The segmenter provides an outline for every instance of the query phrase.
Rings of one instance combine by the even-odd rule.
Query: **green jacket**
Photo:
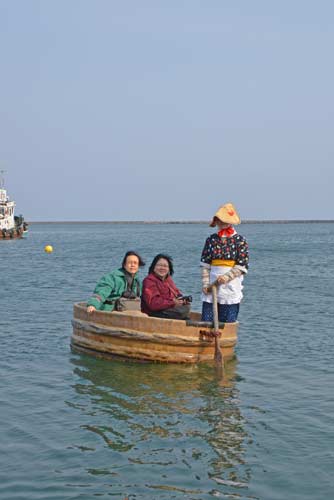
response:
[[[106,304],[105,301],[114,301],[121,297],[127,287],[127,283],[124,270],[120,268],[102,277],[97,284],[94,290],[94,293],[87,303],[87,306],[93,305],[97,310],[112,311],[116,304]],[[141,283],[135,274],[133,286],[133,290],[137,293],[141,294],[142,287]]]

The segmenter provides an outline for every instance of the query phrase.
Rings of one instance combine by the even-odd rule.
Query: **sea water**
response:
[[[184,293],[193,295],[193,309],[200,310],[200,253],[211,228],[203,224],[32,224],[27,239],[0,242],[1,269],[0,304],[0,333],[1,347],[0,370],[0,500],[135,499],[203,499],[320,500],[333,498],[333,413],[334,352],[333,329],[334,270],[333,266],[334,224],[241,224],[239,232],[248,239],[250,247],[250,270],[244,282],[245,295],[240,310],[240,325],[236,359],[227,365],[226,377],[221,381],[212,364],[185,366],[115,362],[72,353],[70,347],[72,303],[87,300],[100,276],[119,266],[126,250],[136,249],[148,263],[140,275],[144,277],[154,254],[164,251],[174,258],[176,284]],[[45,244],[53,245],[53,254],[44,253]]]

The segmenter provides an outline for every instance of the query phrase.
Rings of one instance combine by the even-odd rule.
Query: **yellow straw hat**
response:
[[[216,218],[225,223],[236,225],[240,224],[241,221],[239,216],[233,204],[231,203],[227,203],[219,208],[212,219],[211,223],[210,224],[211,228],[216,226]]]

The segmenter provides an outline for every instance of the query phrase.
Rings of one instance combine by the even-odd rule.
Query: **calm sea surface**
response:
[[[245,295],[240,312],[240,327],[236,361],[228,364],[226,380],[219,380],[212,365],[182,366],[110,362],[70,352],[72,304],[89,297],[97,280],[105,273],[119,266],[126,249],[138,249],[149,265],[156,252],[165,251],[175,257],[175,282],[183,292],[194,296],[194,309],[200,309],[200,285],[199,260],[204,240],[211,230],[206,225],[178,224],[147,225],[73,224],[31,225],[27,240],[0,241],[1,270],[0,310],[0,500],[135,499],[203,499],[320,500],[333,498],[334,478],[333,426],[334,404],[334,330],[334,268],[333,264],[334,224],[244,224],[239,231],[249,239],[251,256],[250,270],[245,282]],[[44,253],[45,244],[54,245],[53,254]]]

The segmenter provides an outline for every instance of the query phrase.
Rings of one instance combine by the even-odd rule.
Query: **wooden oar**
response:
[[[215,338],[215,348],[214,359],[216,364],[222,371],[222,376],[224,373],[224,361],[222,351],[219,344],[219,333],[220,335],[219,328],[218,308],[217,299],[217,285],[213,284],[211,289],[212,293],[213,318],[213,322]]]

